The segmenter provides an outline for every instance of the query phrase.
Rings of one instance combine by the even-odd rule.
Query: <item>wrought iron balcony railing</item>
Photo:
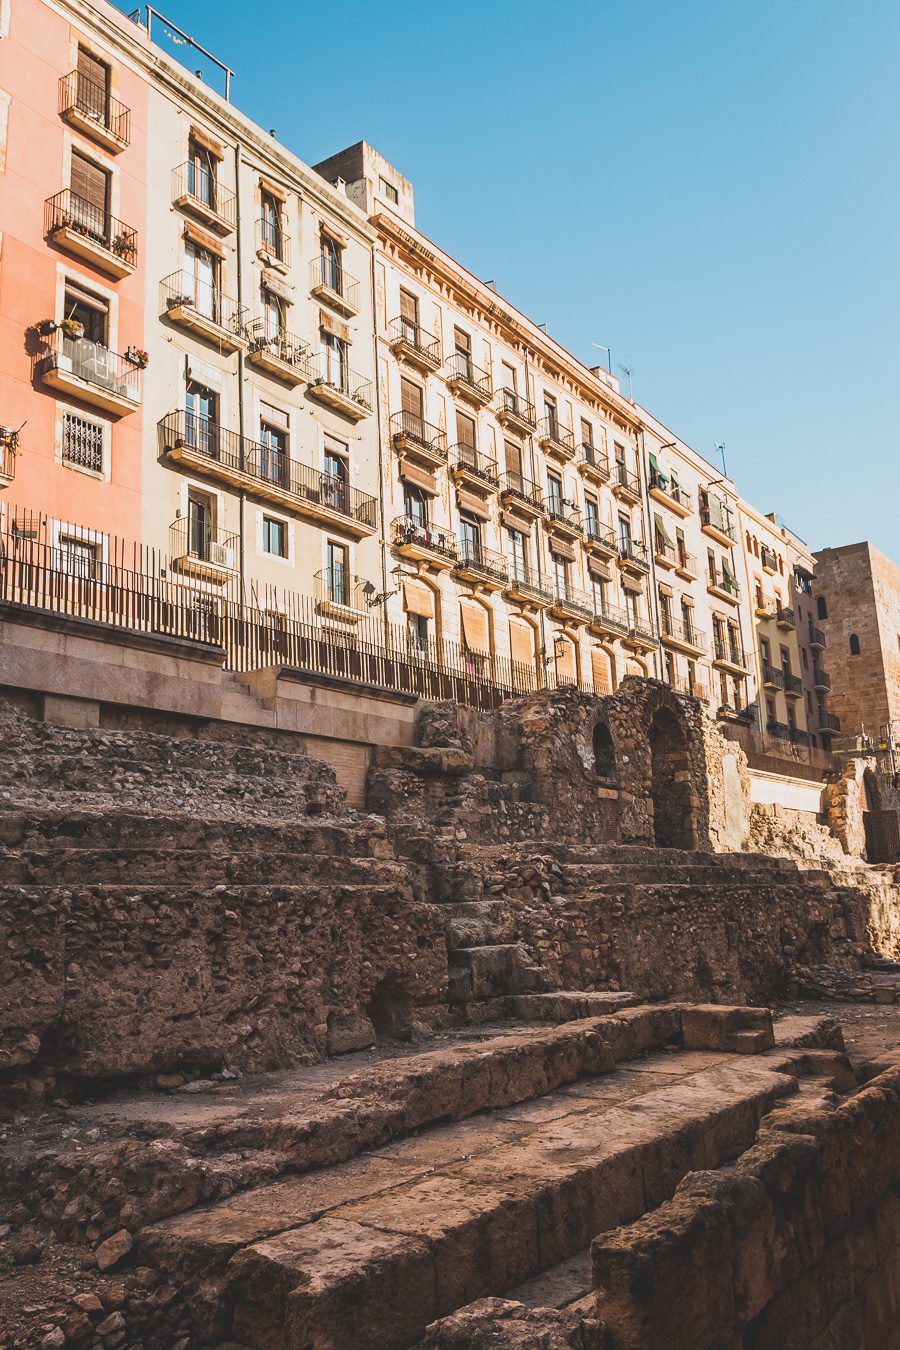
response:
[[[840,734],[841,730],[841,725],[840,718],[836,715],[828,712],[817,715],[818,729],[822,734]]]
[[[605,452],[588,442],[582,442],[578,458],[579,465],[592,472],[599,478],[608,479],[610,470],[608,457]]]
[[[824,649],[826,646],[826,639],[823,631],[816,627],[810,625],[809,632],[809,646],[814,649]]]
[[[500,420],[511,419],[531,431],[535,430],[537,425],[534,405],[514,390],[504,387],[497,391],[495,406],[496,411]]]
[[[478,479],[488,485],[494,487],[498,486],[499,478],[497,462],[483,454],[474,446],[464,443],[458,443],[450,448],[449,455],[451,466],[455,469]]]
[[[58,112],[63,115],[76,113],[108,132],[124,148],[130,143],[130,109],[120,101],[112,97],[104,85],[92,81],[85,75],[74,70],[59,79]]]
[[[366,614],[368,607],[364,580],[350,572],[345,566],[336,565],[319,569],[314,575],[314,592],[317,605],[320,609],[330,608],[351,610],[359,614]]]
[[[627,541],[619,540],[619,553],[621,561],[627,565],[632,565],[643,570],[649,570],[649,562],[647,548],[643,542],[634,539]]]
[[[296,370],[306,378],[312,378],[316,371],[313,355],[307,342],[299,337],[282,329],[273,331],[267,320],[259,318],[247,323],[245,331],[248,342],[248,352],[251,356],[257,354],[267,354],[273,359]]]
[[[581,533],[583,528],[580,509],[576,504],[566,499],[549,497],[546,500],[546,515],[550,526],[557,525],[576,532]]]
[[[692,578],[696,578],[699,574],[698,563],[696,556],[679,547],[676,563],[677,570]]]
[[[770,572],[774,572],[778,571],[778,563],[776,554],[766,546],[762,545],[760,551],[760,559],[762,567]]]
[[[716,636],[714,640],[713,649],[714,659],[718,662],[724,662],[746,670],[745,657],[742,646],[738,640]]]
[[[388,327],[390,341],[392,345],[401,344],[418,354],[430,365],[436,369],[441,363],[441,342],[438,336],[429,332],[413,320],[400,316],[391,320]]]
[[[459,553],[458,541],[456,535],[448,529],[427,523],[410,516],[401,516],[392,521],[391,538],[393,547],[418,547],[440,555],[454,562],[458,559]]]
[[[173,559],[183,567],[190,562],[205,564],[211,569],[229,572],[237,570],[239,559],[239,536],[235,533],[216,528],[204,521],[190,517],[178,517],[169,527],[169,550]]]
[[[537,570],[518,560],[510,559],[508,565],[508,589],[522,595],[540,601],[549,602],[553,596],[553,588],[548,579],[541,576]]]
[[[508,559],[502,554],[488,549],[479,541],[462,538],[459,542],[457,569],[471,572],[502,583],[507,583],[509,572]]]
[[[439,427],[426,421],[420,415],[403,410],[392,415],[390,422],[392,438],[395,443],[407,442],[424,450],[436,458],[447,461],[448,451],[445,432]]]
[[[587,543],[610,554],[616,554],[618,550],[618,541],[614,530],[597,520],[589,519],[586,524],[585,531]]]
[[[690,492],[673,482],[666,476],[651,468],[649,476],[649,488],[665,496],[682,508],[687,511],[692,510],[692,496]]]
[[[619,633],[627,633],[631,625],[631,620],[627,610],[623,607],[616,606],[599,602],[594,596],[593,613],[593,620],[597,625]]]
[[[69,230],[113,254],[127,265],[133,267],[137,260],[137,233],[135,229],[114,217],[106,211],[81,197],[70,189],[66,189],[45,200],[45,234],[51,238],[63,230]]]
[[[784,690],[785,686],[785,674],[782,669],[765,664],[763,666],[763,684],[779,690]]]
[[[312,386],[325,386],[331,388],[348,400],[366,411],[371,411],[373,398],[371,381],[342,362],[337,362],[326,352],[312,355],[310,382]]]
[[[492,382],[490,374],[478,366],[467,353],[456,351],[446,361],[448,382],[462,385],[482,404],[489,402],[493,394]]]
[[[708,494],[706,500],[701,505],[701,525],[709,530],[713,530],[731,542],[736,542],[736,530],[731,518],[731,514],[723,501],[713,494]]]
[[[590,594],[574,587],[553,582],[553,606],[566,613],[589,620],[593,618],[595,611],[594,597]]]
[[[660,627],[662,636],[671,638],[676,641],[694,647],[705,649],[707,641],[707,634],[694,625],[667,615],[663,612],[660,617]]]
[[[795,611],[790,607],[778,606],[776,614],[776,619],[779,626],[785,629],[794,629],[796,625]]]
[[[218,289],[198,280],[193,273],[185,269],[171,274],[161,281],[162,306],[165,312],[185,311],[195,318],[224,330],[233,336],[244,339],[246,309],[234,299],[226,295]]]
[[[236,226],[237,217],[236,194],[219,182],[216,173],[192,158],[173,169],[173,199],[194,206],[204,214],[208,213],[218,218],[232,229]]]
[[[575,438],[572,432],[560,422],[556,416],[546,416],[541,421],[539,435],[542,442],[557,447],[567,455],[574,455],[576,447]]]
[[[617,462],[615,468],[613,479],[613,486],[629,496],[639,501],[641,494],[640,481],[637,475],[630,473],[624,463]]]
[[[820,668],[814,665],[813,674],[813,685],[816,690],[827,692],[831,690],[831,679],[830,675]]]
[[[535,483],[522,476],[518,471],[507,471],[501,475],[500,482],[501,493],[506,494],[540,512],[545,511],[545,502],[541,488]]]
[[[316,293],[322,293],[343,302],[342,306],[357,312],[360,304],[360,282],[347,272],[335,259],[319,255],[311,260],[309,266],[310,290]]]
[[[708,583],[710,587],[732,597],[735,601],[740,598],[740,586],[735,577],[725,572],[717,571],[710,574]]]

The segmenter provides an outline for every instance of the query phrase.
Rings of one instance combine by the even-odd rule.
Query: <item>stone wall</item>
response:
[[[673,1199],[629,1226],[595,1239],[592,1251],[598,1317],[606,1323],[608,1350],[639,1350],[664,1345],[671,1350],[755,1349],[801,1350],[885,1350],[900,1343],[900,1127],[900,1068],[884,1071],[856,1096],[834,1106],[826,1099],[809,1108],[798,1102],[775,1111],[763,1122],[758,1141],[727,1171],[692,1172],[679,1186]]]

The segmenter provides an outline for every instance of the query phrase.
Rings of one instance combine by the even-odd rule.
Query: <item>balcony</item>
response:
[[[692,679],[688,676],[682,675],[676,675],[675,679],[670,682],[672,688],[678,694],[698,699],[704,702],[710,702],[710,690],[708,684],[698,679]]]
[[[723,500],[713,494],[707,494],[706,501],[701,507],[701,527],[704,532],[725,547],[731,547],[737,540],[736,530],[731,518],[731,512]]]
[[[600,484],[608,482],[610,474],[609,462],[606,454],[589,442],[582,442],[578,453],[577,468],[582,477],[590,481]]]
[[[820,734],[828,736],[837,735],[841,734],[841,723],[839,717],[830,713],[816,713],[817,729]]]
[[[696,580],[699,575],[699,571],[698,562],[696,556],[691,554],[679,547],[675,570],[677,575],[682,578],[688,580]]]
[[[392,443],[399,453],[415,458],[432,468],[437,468],[446,463],[448,459],[448,451],[445,432],[440,428],[429,423],[416,414],[406,411],[399,411],[392,416],[390,422]]]
[[[459,558],[454,570],[457,576],[467,580],[479,583],[489,589],[499,589],[507,584],[509,575],[508,562],[503,554],[485,548],[480,541],[461,539],[459,545]]]
[[[784,691],[787,697],[794,698],[803,698],[803,687],[802,678],[788,671],[784,671]]]
[[[286,273],[289,269],[291,257],[291,239],[284,231],[280,221],[263,214],[256,220],[256,250],[257,256],[264,266]]]
[[[256,319],[246,326],[245,331],[248,341],[247,362],[293,387],[311,378],[312,355],[309,345],[303,340],[283,330],[272,332],[266,320]]]
[[[767,733],[775,739],[789,742],[793,744],[808,745],[809,739],[807,732],[787,723],[782,723],[773,719],[769,719],[766,724]]]
[[[631,647],[639,651],[649,651],[657,648],[659,640],[655,629],[651,621],[641,617],[629,619],[629,628],[625,642]]]
[[[314,575],[314,591],[317,613],[325,617],[349,623],[356,623],[367,616],[369,609],[366,599],[365,582],[360,578],[350,573],[342,566],[320,568]]]
[[[320,301],[345,317],[351,317],[357,314],[360,308],[360,284],[358,280],[346,272],[335,260],[320,256],[311,260],[309,267],[310,293]]]
[[[74,193],[70,189],[66,189],[45,200],[44,232],[47,238],[59,247],[89,263],[116,279],[120,279],[133,272],[137,261],[137,235],[134,229]]]
[[[224,584],[237,572],[239,564],[239,535],[207,526],[201,522],[187,517],[178,517],[171,525],[169,531],[169,550],[174,570],[203,580]]]
[[[731,574],[717,571],[714,575],[710,573],[707,583],[707,590],[709,594],[728,603],[738,605],[740,601],[740,587],[738,582]]]
[[[475,364],[467,353],[457,351],[450,356],[447,362],[446,381],[452,392],[460,398],[480,408],[485,407],[490,403],[493,396],[492,380],[489,374]]]
[[[438,568],[449,568],[457,563],[459,556],[458,542],[454,533],[442,527],[434,526],[410,516],[400,516],[391,523],[391,547],[401,556],[430,563]]]
[[[573,433],[561,424],[555,416],[547,416],[541,422],[538,437],[541,446],[547,455],[559,461],[568,462],[574,459],[576,451],[576,445]]]
[[[819,651],[824,650],[826,646],[826,639],[823,631],[815,627],[810,627],[809,630],[808,644],[811,649]]]
[[[637,475],[629,473],[625,465],[620,462],[616,462],[612,478],[612,492],[617,499],[625,502],[630,505],[637,505],[641,500],[641,490],[640,481]]]
[[[235,230],[237,222],[236,194],[219,183],[215,172],[194,160],[189,160],[173,169],[173,205],[199,219],[208,227],[221,235],[227,235]]]
[[[616,557],[618,553],[618,541],[612,528],[602,525],[598,520],[589,519],[586,526],[584,546],[587,552],[606,559],[610,559]]]
[[[831,677],[825,671],[814,665],[813,672],[813,686],[816,691],[823,692],[829,692],[831,689]]]
[[[417,322],[401,316],[391,320],[388,326],[388,336],[389,344],[398,360],[403,361],[424,373],[432,373],[438,370],[442,363],[442,355],[440,338],[424,329]]]
[[[527,436],[536,430],[537,425],[534,405],[510,388],[503,388],[498,391],[494,406],[497,418],[503,427],[521,436]]]
[[[484,493],[486,489],[495,490],[499,483],[499,474],[497,462],[484,455],[474,446],[464,443],[458,443],[450,448],[449,458],[454,479],[459,484],[469,486],[480,492]]]
[[[123,151],[130,143],[130,109],[110,95],[106,87],[73,70],[58,81],[58,111],[66,122],[114,154]]]
[[[654,558],[658,566],[665,569],[671,569],[675,567],[678,560],[676,548],[672,544],[667,544],[660,535],[656,533],[654,544]]]
[[[575,503],[561,498],[550,497],[546,502],[546,526],[548,533],[569,539],[579,538],[583,533],[583,528],[580,511]]]
[[[756,617],[765,620],[774,618],[777,612],[778,607],[773,597],[762,593],[758,592],[755,599],[754,610]]]
[[[108,350],[105,346],[82,338],[70,338],[58,331],[44,341],[52,350],[36,358],[35,368],[44,386],[112,414],[125,415],[138,410],[142,400],[142,369],[124,357]]]
[[[357,538],[374,533],[378,523],[377,502],[375,498],[352,487],[344,480],[298,462],[268,445],[247,439],[208,420],[182,410],[167,415],[160,424],[161,443],[168,457],[186,468],[213,478]]]
[[[8,434],[0,434],[0,489],[10,486],[15,479],[17,437],[15,431]],[[0,433],[7,432],[8,429],[0,429]]]
[[[657,471],[650,469],[649,494],[656,500],[664,504],[682,518],[689,516],[693,509],[693,501],[690,493]]]
[[[779,668],[773,667],[769,665],[763,665],[763,683],[764,687],[778,691],[783,691],[785,687],[785,673]]]
[[[781,606],[777,608],[776,615],[777,626],[787,631],[793,631],[796,627],[795,611],[791,608]]]
[[[180,271],[170,275],[161,282],[161,303],[163,315],[171,322],[199,336],[224,352],[234,352],[245,347],[245,310],[238,302],[212,287],[197,280],[191,272]]]
[[[760,560],[763,570],[770,574],[775,574],[779,571],[777,555],[771,550],[767,546],[763,545],[760,551]]]
[[[505,593],[508,598],[521,603],[525,603],[540,607],[546,607],[553,600],[553,588],[549,580],[544,579],[535,570],[520,562],[512,561],[509,567],[509,573]]]
[[[727,638],[715,636],[712,655],[714,664],[734,672],[742,674],[747,674],[747,664],[745,655],[740,642],[736,636]]]
[[[545,514],[546,507],[541,489],[538,485],[523,477],[519,472],[508,471],[500,477],[500,493],[505,505],[509,505],[520,515],[536,518]]]
[[[590,625],[591,631],[601,636],[624,636],[628,634],[631,625],[628,613],[625,609],[617,606],[598,604],[595,598]]]
[[[640,540],[619,540],[619,564],[622,570],[633,575],[643,575],[649,572],[650,564],[646,547]]]
[[[550,612],[563,619],[576,619],[587,622],[592,621],[594,616],[595,604],[593,596],[586,592],[571,587],[554,583],[552,587],[552,598],[550,606]]]
[[[689,652],[700,651],[706,651],[707,635],[693,625],[662,614],[660,625],[660,635],[663,642],[680,650],[685,650]]]
[[[307,395],[341,413],[355,423],[372,414],[372,383],[326,351],[312,358],[310,378]]]

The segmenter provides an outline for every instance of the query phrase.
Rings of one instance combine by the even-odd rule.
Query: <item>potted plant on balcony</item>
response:
[[[73,318],[64,318],[58,325],[59,330],[68,338],[76,341],[84,337],[84,324]]]
[[[133,246],[131,235],[125,232],[121,232],[113,238],[111,245],[111,249],[118,257],[124,257],[132,252]]]
[[[129,346],[124,354],[125,359],[130,363],[140,369],[146,369],[149,363],[149,353],[143,349],[139,349]]]
[[[55,320],[51,319],[45,319],[36,322],[32,327],[39,336],[46,337],[50,336],[56,331],[59,326]]]

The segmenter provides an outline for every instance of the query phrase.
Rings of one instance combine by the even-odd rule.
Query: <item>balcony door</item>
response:
[[[468,516],[461,514],[460,519],[460,555],[463,561],[476,562],[481,562],[481,532],[479,522]]]
[[[188,550],[190,555],[206,561],[210,558],[214,524],[213,508],[210,499],[198,493],[190,493],[188,508]]]
[[[417,297],[405,290],[400,289],[400,325],[402,338],[407,342],[416,346],[418,342],[419,320],[419,303]]]
[[[103,168],[78,151],[73,149],[70,164],[70,213],[73,225],[83,235],[105,246],[109,244],[108,212],[109,190],[109,175]]]
[[[216,210],[216,185],[217,162],[211,151],[192,140],[189,147],[188,170],[188,192],[199,201],[213,210]]]
[[[322,330],[323,374],[326,383],[340,390],[347,391],[347,382],[346,344],[335,335]]]
[[[527,575],[527,554],[526,535],[521,531],[513,529],[507,529],[508,543],[507,549],[509,562],[510,575],[514,580],[524,581]]]
[[[338,294],[343,294],[342,248],[328,236],[323,234],[321,238],[320,252],[322,283]]]
[[[199,452],[212,458],[218,458],[217,396],[213,391],[192,380],[188,385],[186,393],[186,426],[185,431],[187,443]]]
[[[195,308],[201,315],[217,322],[219,318],[218,276],[219,260],[211,251],[189,243],[185,250],[185,289]]]
[[[79,47],[77,57],[77,99],[79,108],[102,126],[109,126],[109,89],[110,75],[109,66],[83,47]]]
[[[405,377],[401,377],[401,403],[403,428],[406,433],[422,439],[424,435],[424,392],[422,387]]]

